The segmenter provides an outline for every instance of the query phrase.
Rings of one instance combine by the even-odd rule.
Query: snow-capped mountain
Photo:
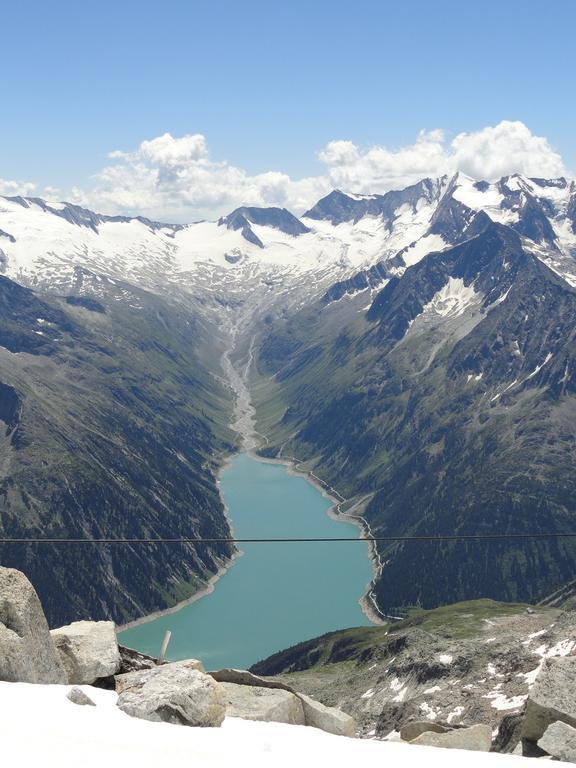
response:
[[[564,179],[547,180],[513,176],[491,183],[473,180],[460,173],[451,178],[427,179],[403,190],[379,195],[353,195],[334,190],[299,218],[285,209],[242,207],[215,222],[204,221],[188,225],[164,224],[141,218],[100,215],[71,204],[46,202],[37,198],[0,198],[0,267],[5,275],[24,284],[53,288],[74,285],[74,269],[80,267],[114,278],[122,278],[159,291],[173,284],[220,292],[223,286],[238,291],[246,280],[249,284],[256,278],[279,279],[286,288],[305,280],[307,290],[319,292],[333,284],[352,279],[378,265],[382,275],[400,274],[432,251],[439,251],[468,237],[475,215],[482,210],[492,221],[508,225],[520,234],[535,254],[567,280],[576,284],[576,185]]]

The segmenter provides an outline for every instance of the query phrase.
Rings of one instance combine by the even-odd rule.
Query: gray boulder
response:
[[[129,688],[136,688],[141,687],[158,675],[165,677],[168,673],[167,670],[171,670],[170,674],[181,668],[185,670],[195,670],[200,672],[204,672],[204,668],[201,661],[193,659],[188,659],[167,664],[120,674],[115,676],[115,689],[118,694]]]
[[[555,759],[567,762],[576,762],[576,729],[563,722],[557,721],[548,727],[542,737],[538,742],[538,746]]]
[[[67,677],[49,632],[49,628],[38,597],[32,585],[23,573],[15,569],[0,567],[0,680],[11,682],[50,683],[67,683]]]
[[[439,747],[453,749],[459,749],[473,751],[489,752],[491,747],[491,727],[483,724],[478,724],[473,726],[450,731],[443,733],[425,732],[409,743],[418,745]]]
[[[241,685],[285,690],[294,693],[296,693],[292,687],[278,680],[271,680],[260,677],[246,670],[242,670],[233,668],[225,668],[217,671],[213,671],[209,673],[216,681],[224,683],[233,683]]]
[[[72,703],[83,706],[96,706],[92,699],[80,689],[76,687],[72,687],[66,696]]]
[[[403,741],[411,742],[422,734],[427,732],[444,733],[451,731],[451,728],[429,720],[427,721],[414,721],[403,726],[400,731],[400,736]]]
[[[130,716],[151,721],[160,721],[190,726],[211,727],[220,726],[226,714],[226,699],[222,687],[209,676],[197,669],[194,663],[186,662],[165,665],[146,671],[129,673],[121,676],[121,691],[117,701],[117,706]]]
[[[286,690],[243,685],[232,683],[221,683],[227,703],[227,716],[251,720],[301,725],[305,725],[305,719],[303,705],[297,696]]]
[[[304,713],[305,725],[314,727],[333,734],[338,735],[352,737],[355,735],[356,725],[354,718],[341,710],[332,707],[328,707],[304,694],[296,693],[297,697],[301,701]]]
[[[351,716],[337,708],[328,707],[312,698],[297,691],[289,685],[277,680],[270,680],[258,676],[248,671],[231,668],[227,668],[209,673],[216,681],[223,683],[233,683],[239,686],[279,690],[287,692],[297,697],[301,702],[304,715],[304,724],[313,727],[338,735],[355,736],[356,726],[355,720]],[[229,715],[242,717],[242,715],[233,715],[230,710]]]
[[[114,621],[79,621],[51,631],[51,635],[68,676],[68,682],[72,684],[90,684],[99,678],[115,674],[120,668],[121,660],[116,637]]]
[[[549,726],[556,721],[560,721],[576,728],[576,656],[547,659],[531,690],[527,702],[522,733],[523,738],[536,742],[543,736]]]

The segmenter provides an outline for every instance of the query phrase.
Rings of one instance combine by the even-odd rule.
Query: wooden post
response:
[[[166,630],[162,643],[158,659],[158,666],[164,663],[165,656],[169,642],[171,638],[171,630]]]

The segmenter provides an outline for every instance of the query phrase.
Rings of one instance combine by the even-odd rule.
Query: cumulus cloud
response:
[[[180,221],[216,217],[240,205],[283,206],[301,213],[333,188],[362,193],[381,193],[393,188],[400,188],[427,176],[436,177],[461,171],[475,178],[489,180],[517,172],[532,176],[552,177],[566,174],[562,160],[544,137],[536,136],[520,121],[503,121],[497,125],[466,133],[460,133],[449,141],[442,130],[421,131],[413,143],[404,147],[390,148],[379,145],[363,148],[348,140],[330,141],[317,155],[326,170],[323,174],[295,180],[286,173],[274,170],[254,175],[228,162],[213,160],[206,139],[201,133],[175,137],[168,133],[142,142],[134,152],[116,151],[109,154],[111,162],[96,176],[90,189],[74,189],[73,201],[104,212],[138,213],[167,220]]]
[[[477,179],[493,180],[509,174],[520,173],[530,176],[554,177],[567,173],[561,158],[552,148],[546,138],[536,136],[520,121],[503,121],[497,125],[475,132],[459,134],[447,144],[441,130],[421,131],[414,144],[394,150],[379,146],[362,150],[350,141],[332,141],[319,154],[320,160],[326,165],[328,176],[333,186],[362,193],[380,192],[414,182],[426,176],[434,177],[461,171]]]
[[[36,183],[10,180],[5,180],[0,177],[0,195],[5,196],[14,196],[18,195],[25,196],[29,196],[35,194],[37,187]]]
[[[73,189],[74,202],[107,211],[139,212],[147,215],[176,220],[216,216],[240,205],[275,206],[288,206],[302,211],[314,200],[329,190],[328,180],[323,177],[295,180],[285,173],[274,171],[251,175],[244,170],[224,161],[215,161],[211,159],[205,137],[197,133],[175,138],[167,132],[161,136],[142,142],[135,152],[113,151],[109,156],[114,163],[104,168],[95,178],[95,183],[91,190]]]

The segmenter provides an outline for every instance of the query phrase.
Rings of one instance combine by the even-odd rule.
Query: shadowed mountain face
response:
[[[390,228],[398,215],[397,211],[405,205],[415,209],[422,201],[431,202],[438,201],[444,180],[425,179],[400,191],[391,191],[383,195],[358,195],[350,196],[338,190],[333,191],[305,213],[303,217],[308,219],[330,221],[334,226],[344,222],[357,222],[366,216],[377,216],[382,218]]]
[[[210,375],[201,354],[203,328],[191,312],[132,287],[97,281],[100,300],[41,297],[5,278],[0,278],[0,535],[9,537],[76,538],[220,537],[229,534],[214,477],[219,453],[227,448],[227,406],[221,385]],[[22,568],[34,582],[53,625],[87,617],[125,620],[191,595],[214,574],[231,551],[229,546],[73,545],[1,545],[1,564]],[[131,308],[117,299],[129,292]]]
[[[572,467],[576,430],[576,291],[524,249],[518,235],[509,227],[487,222],[480,234],[444,252],[429,255],[399,278],[392,278],[376,297],[364,317],[334,331],[329,316],[310,309],[267,336],[260,353],[260,370],[276,376],[273,388],[268,383],[262,409],[285,404],[272,430],[276,437],[266,454],[296,455],[348,497],[365,500],[363,514],[375,536],[554,532],[575,530],[576,489]],[[572,576],[576,549],[569,539],[529,541],[410,543],[378,546],[383,567],[375,583],[375,594],[382,611],[417,603],[427,606],[484,595],[501,598],[530,600]]]
[[[305,234],[311,231],[303,223],[286,209],[274,208],[241,207],[219,220],[219,224],[233,230],[240,230],[244,239],[262,248],[265,246],[250,225],[253,224],[278,230],[286,234],[294,236]]]

